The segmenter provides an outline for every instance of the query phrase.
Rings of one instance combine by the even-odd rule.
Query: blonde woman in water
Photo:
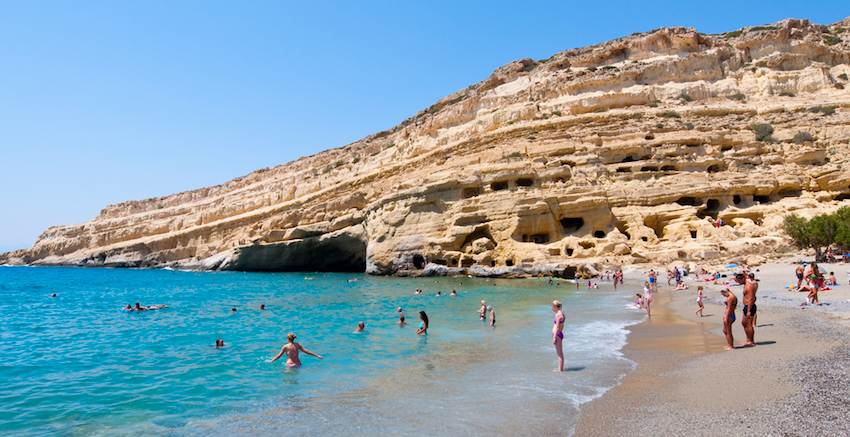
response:
[[[269,361],[273,362],[281,358],[285,353],[287,357],[286,367],[298,367],[302,365],[299,358],[299,351],[301,351],[308,355],[321,359],[323,359],[323,357],[304,348],[301,344],[294,341],[297,336],[293,333],[287,333],[288,344],[283,346],[279,354]]]
[[[560,301],[554,300],[551,305],[553,312],[555,312],[554,325],[552,330],[553,336],[553,342],[558,358],[558,367],[554,370],[562,373],[564,365],[563,344],[563,329],[565,321],[565,317],[562,311],[562,305]]]

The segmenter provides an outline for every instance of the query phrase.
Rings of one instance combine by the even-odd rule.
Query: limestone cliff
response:
[[[850,200],[850,72],[850,19],[827,26],[794,19],[719,35],[706,35],[687,28],[664,28],[589,47],[562,52],[542,61],[526,59],[500,67],[488,79],[444,98],[395,127],[346,146],[251,174],[216,187],[110,206],[91,222],[47,229],[32,248],[0,255],[0,264],[199,268],[203,269],[365,271],[376,274],[446,274],[513,275],[568,271],[584,265],[740,259],[753,261],[788,246],[778,226],[789,211],[808,216],[834,210]]]

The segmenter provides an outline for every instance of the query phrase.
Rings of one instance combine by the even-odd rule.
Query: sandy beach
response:
[[[575,436],[604,436],[619,435],[642,436],[677,435],[792,436],[796,435],[845,436],[850,434],[850,326],[850,286],[847,281],[850,264],[822,264],[827,272],[833,271],[840,285],[819,294],[822,306],[802,306],[806,293],[797,293],[785,287],[796,284],[793,261],[813,259],[794,256],[757,267],[756,276],[759,280],[757,325],[755,335],[757,346],[724,351],[726,340],[722,333],[723,297],[718,291],[726,286],[688,279],[689,289],[675,291],[662,280],[653,301],[651,319],[633,327],[623,354],[638,364],[635,371],[624,378],[621,384],[601,397],[582,406],[582,412]],[[730,286],[739,301],[733,332],[736,346],[746,340],[741,323],[741,286]],[[695,316],[697,283],[705,284],[704,317]],[[627,273],[627,277],[636,278],[641,272]]]

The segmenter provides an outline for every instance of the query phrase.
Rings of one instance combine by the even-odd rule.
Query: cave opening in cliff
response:
[[[634,162],[635,160],[635,158],[631,156],[628,156],[624,158],[619,162],[621,163],[625,163]]]
[[[721,166],[717,165],[712,165],[708,167],[706,171],[709,173],[716,173],[722,171],[722,170]]]
[[[489,226],[484,225],[476,229],[465,238],[459,249],[462,249],[471,244],[476,240],[483,238],[487,239],[492,243],[494,247],[498,245],[492,236],[489,230]]]
[[[733,202],[735,205],[739,205],[742,201],[742,199],[740,195],[734,195],[733,198]]]
[[[677,200],[676,201],[677,204],[684,206],[695,206],[701,204],[696,198],[692,197],[682,197]]]
[[[601,230],[598,230],[594,232],[593,235],[595,238],[605,238],[605,232]]]
[[[472,266],[475,262],[475,260],[471,258],[466,258],[461,261],[461,263],[462,267],[467,268]]]
[[[492,267],[496,267],[496,262],[495,260],[491,260],[490,265]]]
[[[596,246],[594,242],[586,241],[580,241],[578,244],[584,249],[590,249],[595,247]]]
[[[458,260],[454,258],[453,258],[449,260],[449,265],[452,266],[457,266]]]
[[[850,199],[850,193],[844,193],[839,195],[833,200],[837,201],[841,201]]]
[[[523,242],[531,242],[537,244],[545,244],[549,243],[550,239],[549,234],[533,234],[531,235],[523,235]]]
[[[573,248],[568,248],[570,247],[566,248],[566,252],[567,256],[573,256],[574,250]]]
[[[621,168],[617,168],[616,171],[618,173],[629,173],[631,172],[631,168],[627,167],[619,167]]]
[[[657,216],[646,216],[644,220],[645,225],[653,230],[657,238],[664,238],[664,229],[666,222]]]
[[[715,199],[709,199],[706,204],[706,210],[709,211],[718,211],[720,207],[720,203],[719,200]]]
[[[525,187],[529,187],[533,185],[534,181],[533,179],[527,178],[520,178],[516,180],[517,187],[518,186]]]
[[[425,259],[422,255],[418,254],[415,254],[412,258],[412,262],[415,269],[423,269],[425,266]]]
[[[465,198],[469,198],[476,197],[481,194],[480,193],[480,189],[477,187],[468,187],[463,190],[463,197]]]
[[[584,222],[583,218],[579,217],[567,217],[561,219],[560,222],[566,233],[573,233],[578,231],[584,226]]]
[[[493,182],[490,184],[493,191],[499,191],[504,190],[508,188],[508,182],[506,181],[496,181],[498,182]]]
[[[759,195],[755,195],[754,197],[753,195],[753,200],[757,203],[762,204],[766,204],[771,202],[770,196]]]
[[[778,192],[778,196],[781,198],[790,197],[799,197],[803,194],[801,190],[782,190]]]
[[[510,267],[514,266],[514,261],[511,259],[507,259],[505,262],[506,266]]]
[[[438,265],[447,266],[447,261],[445,260],[439,259],[436,259],[432,260],[433,263]]]
[[[697,231],[693,230],[691,230],[690,233],[692,239],[696,239],[697,237]]]
[[[641,167],[640,171],[643,172],[654,172],[658,171],[658,167],[650,166],[644,166],[646,167]]]
[[[666,165],[661,167],[661,171],[674,171],[676,170],[675,166],[671,165]]]

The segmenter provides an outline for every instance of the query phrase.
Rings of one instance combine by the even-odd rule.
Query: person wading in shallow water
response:
[[[323,357],[304,348],[300,343],[294,342],[296,335],[293,333],[287,333],[288,344],[283,346],[279,354],[269,361],[274,362],[286,353],[287,357],[286,367],[297,367],[302,366],[299,357],[299,350],[309,355],[322,359]]]
[[[560,301],[554,300],[551,305],[553,312],[555,312],[554,325],[552,330],[553,336],[553,342],[558,358],[558,367],[554,370],[562,373],[564,366],[563,343],[563,329],[565,321],[565,317],[562,311],[562,305]]]

